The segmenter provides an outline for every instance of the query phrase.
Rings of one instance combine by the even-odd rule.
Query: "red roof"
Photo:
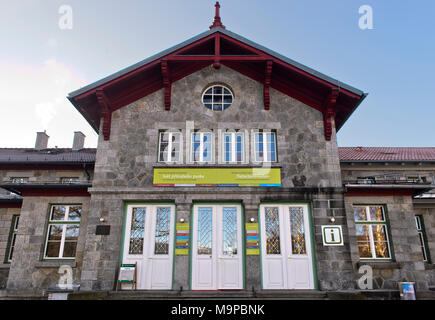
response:
[[[339,155],[340,161],[435,161],[435,147],[339,147]]]

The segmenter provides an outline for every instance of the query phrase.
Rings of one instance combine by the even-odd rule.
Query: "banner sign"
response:
[[[189,223],[176,223],[176,243],[175,254],[178,255],[188,255],[189,241]]]
[[[281,187],[281,168],[154,168],[153,185],[159,187],[166,186],[170,187],[185,186],[202,186],[225,187]]]
[[[259,245],[259,224],[257,223],[247,223],[245,224],[246,228],[246,255],[258,255],[260,254]]]

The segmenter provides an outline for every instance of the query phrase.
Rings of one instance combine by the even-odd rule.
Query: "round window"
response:
[[[221,111],[226,109],[232,104],[233,100],[233,95],[230,89],[222,85],[214,85],[207,88],[204,92],[202,97],[202,101],[205,107],[214,111]]]

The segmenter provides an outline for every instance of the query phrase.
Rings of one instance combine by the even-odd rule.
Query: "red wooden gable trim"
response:
[[[268,60],[266,63],[265,77],[263,94],[264,98],[264,108],[265,110],[269,110],[270,106],[270,90],[271,78],[273,61],[272,60]]]
[[[350,197],[362,197],[393,196],[413,196],[415,191],[411,189],[402,190],[386,189],[349,189],[345,194],[345,196]]]
[[[339,96],[333,93],[339,88],[335,85],[266,53],[218,31],[173,52],[103,84],[96,88],[70,99],[73,103],[93,125],[97,129],[101,119],[103,123],[102,132],[105,140],[110,139],[110,125],[112,112],[143,97],[163,88],[165,110],[170,110],[171,102],[171,86],[174,82],[211,64],[216,68],[220,68],[222,64],[259,82],[264,85],[264,107],[267,111],[270,107],[270,87],[294,98],[322,112],[325,126],[325,139],[330,140],[332,133],[332,117],[334,117],[338,129],[363,98],[341,87]],[[223,45],[230,52],[241,52],[240,56],[236,54],[226,55],[221,52]],[[187,54],[202,52],[209,54]]]
[[[171,102],[171,84],[169,68],[167,60],[161,60],[161,66],[163,82],[164,92],[164,98],[165,110],[170,110]]]
[[[0,202],[0,208],[21,208],[22,206],[22,202],[15,202],[11,203],[5,202]]]
[[[87,190],[87,188],[81,189],[73,189],[55,188],[51,188],[47,189],[41,188],[35,189],[31,188],[33,189],[23,189],[20,191],[22,196],[24,197],[29,196],[43,196],[54,197],[69,196],[86,197],[90,197],[90,193]]]
[[[340,91],[340,89],[338,88],[332,88],[329,95],[325,101],[323,113],[324,125],[325,138],[326,142],[331,140],[332,130],[332,118],[335,117],[335,111],[334,111]]]

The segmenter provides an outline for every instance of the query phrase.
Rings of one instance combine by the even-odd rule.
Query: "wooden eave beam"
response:
[[[323,108],[324,130],[325,134],[325,138],[326,142],[331,140],[332,130],[332,120],[333,116],[335,119],[335,109],[338,97],[340,93],[340,88],[336,87],[331,89],[329,94],[327,98],[325,99]]]
[[[171,85],[170,72],[169,68],[168,61],[162,58],[161,63],[161,69],[163,81],[164,93],[164,100],[165,110],[170,110],[171,104]]]
[[[111,106],[107,97],[103,89],[97,89],[96,91],[96,95],[101,112],[100,110],[101,117],[103,118],[103,134],[104,140],[109,140],[110,138],[111,121],[112,111]]]
[[[264,105],[264,109],[269,111],[270,107],[270,90],[271,80],[273,61],[271,60],[267,60],[269,61],[266,61],[265,73],[265,77],[263,89]]]

